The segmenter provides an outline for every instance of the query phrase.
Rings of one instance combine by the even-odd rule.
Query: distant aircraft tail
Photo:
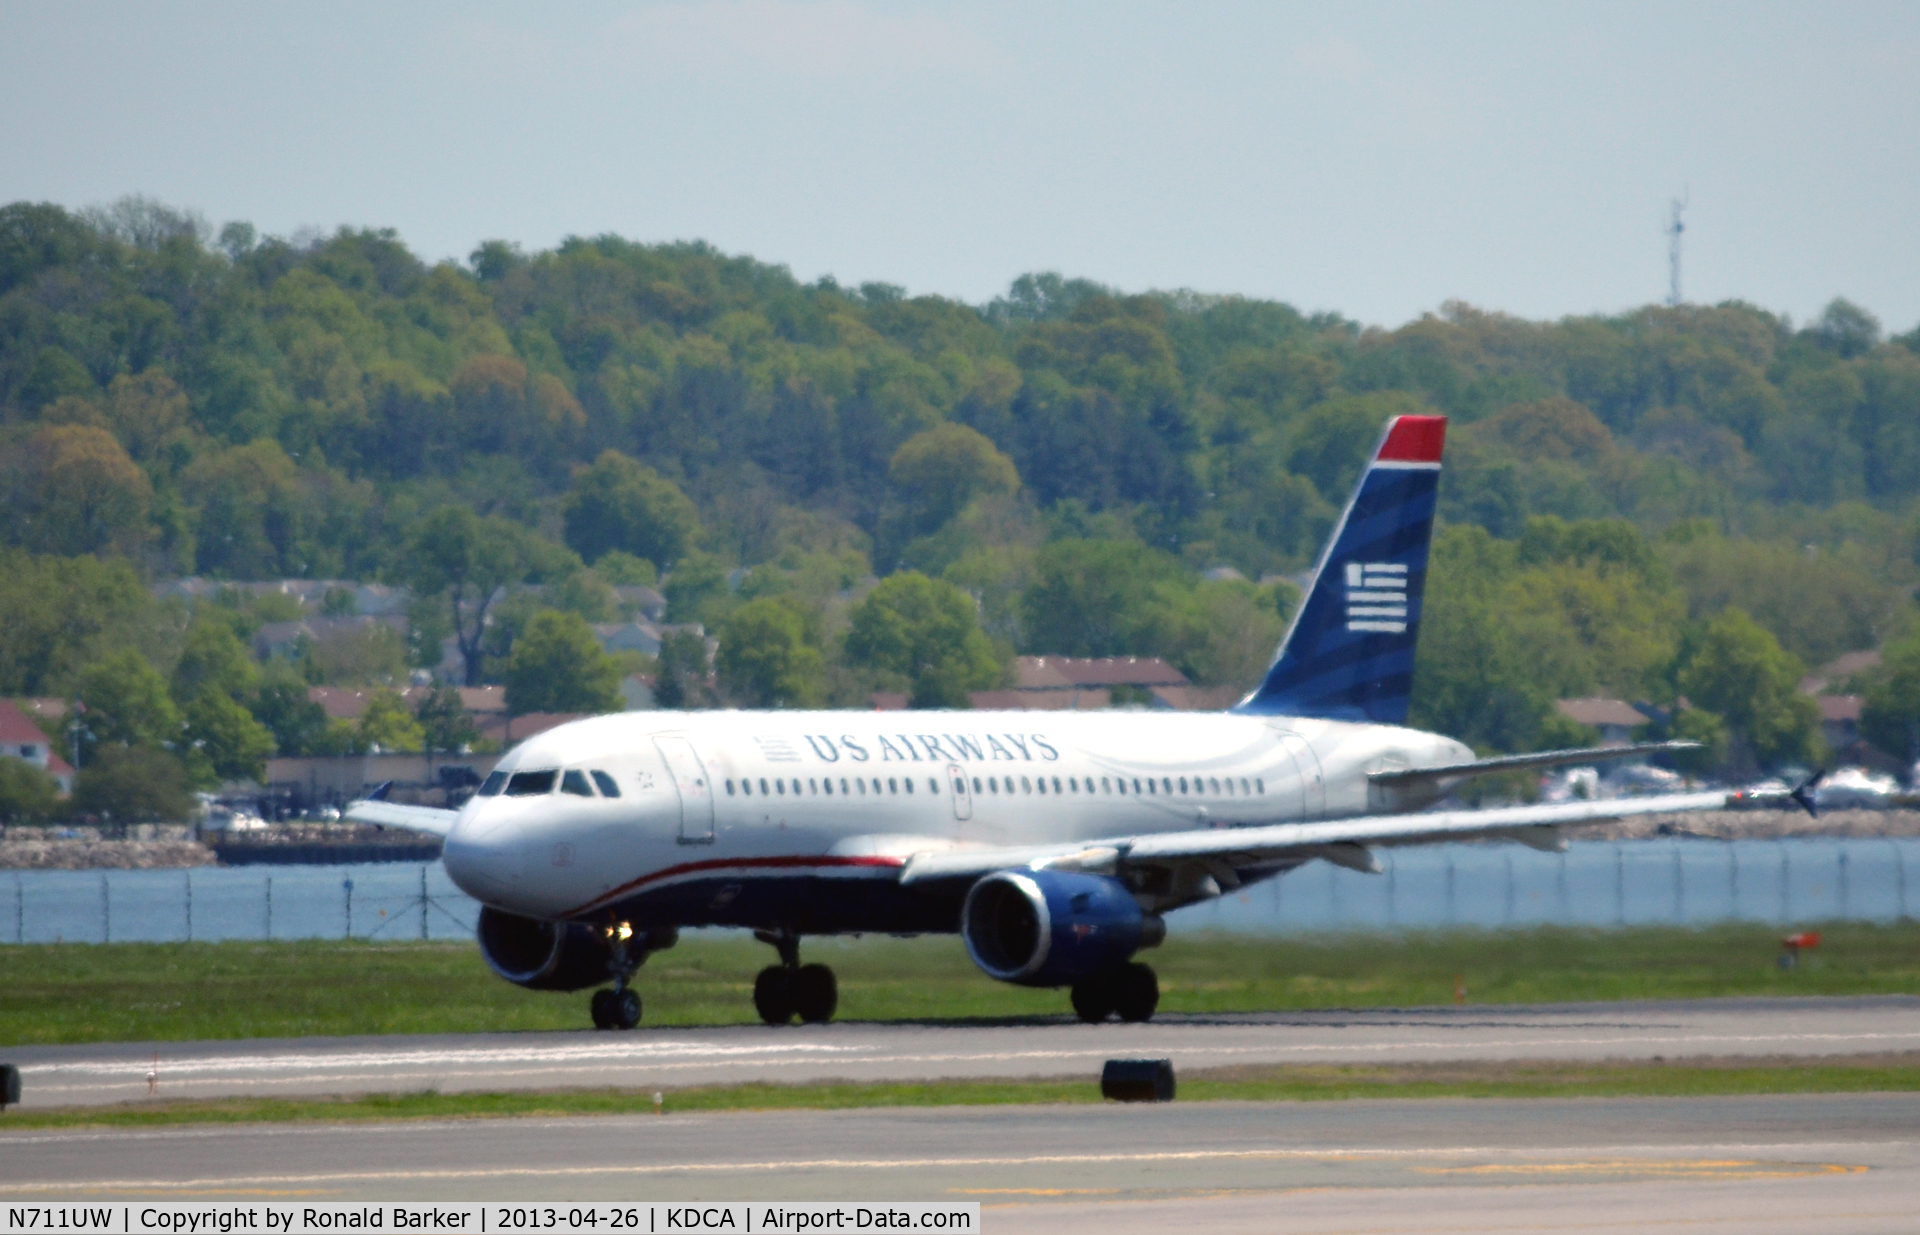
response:
[[[1262,684],[1232,709],[1240,713],[1293,715],[1394,724],[1404,723],[1408,711],[1413,665],[1446,427],[1445,416],[1400,416],[1389,422],[1320,560],[1309,589]]]

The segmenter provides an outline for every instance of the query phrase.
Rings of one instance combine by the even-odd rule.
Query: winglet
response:
[[[1817,818],[1818,812],[1815,791],[1819,781],[1824,777],[1824,768],[1815,772],[1789,794],[1791,800],[1806,810],[1810,818]]]
[[[1399,724],[1405,721],[1410,699],[1413,662],[1447,421],[1443,416],[1401,416],[1389,421],[1316,568],[1314,579],[1263,683],[1233,710],[1244,713],[1293,715]]]
[[[381,783],[368,792],[363,800],[368,801],[385,801],[394,784],[392,779]]]

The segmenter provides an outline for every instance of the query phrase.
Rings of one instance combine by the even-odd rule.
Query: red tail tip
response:
[[[1398,416],[1392,423],[1376,457],[1376,462],[1440,463],[1443,453],[1447,419],[1443,416],[1410,416]]]

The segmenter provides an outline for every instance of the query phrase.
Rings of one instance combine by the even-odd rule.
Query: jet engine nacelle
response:
[[[1051,987],[1070,984],[1116,967],[1142,947],[1152,947],[1164,939],[1164,922],[1156,915],[1144,913],[1130,890],[1116,879],[1084,873],[1044,870],[1004,870],[981,878],[969,891],[963,906],[961,932],[971,958],[981,970],[996,979],[1022,985]]]
[[[533,990],[577,991],[606,982],[613,974],[613,951],[597,931],[578,923],[551,922],[518,916],[490,907],[481,908],[476,934],[484,959],[496,974],[508,981]]]

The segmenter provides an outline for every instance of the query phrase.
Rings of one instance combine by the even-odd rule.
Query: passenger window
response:
[[[619,798],[621,794],[615,779],[608,773],[598,770],[593,770],[590,774],[594,782],[604,797],[610,798]],[[728,781],[729,793],[732,793],[732,782]]]
[[[507,780],[507,773],[496,771],[488,775],[478,791],[481,796],[495,796],[500,793]]]
[[[882,792],[882,786],[880,778],[876,777],[872,779],[872,787],[873,791],[876,795]]]
[[[1174,792],[1171,778],[1162,778],[1162,783],[1164,788],[1164,792],[1170,795]]]
[[[1264,782],[1264,778],[1260,778],[1255,781],[1257,791],[1260,795],[1264,795],[1265,791]]]
[[[973,778],[973,791],[975,794],[982,792],[982,783],[980,778]]]
[[[786,792],[784,779],[776,779],[775,784],[777,792],[783,795]]]
[[[914,792],[914,781],[910,778],[904,778],[904,783],[905,791],[910,794]]]
[[[533,796],[546,794],[552,792],[557,776],[557,770],[518,772],[512,774],[505,791],[508,796]]]
[[[770,793],[767,782],[765,778],[761,778],[759,782],[760,793],[765,796]]]
[[[1023,776],[1020,780],[1021,789],[1026,792],[1032,791],[1028,778]]]
[[[1178,780],[1179,792],[1184,795],[1188,792],[1188,784],[1187,779],[1183,776]]]
[[[888,778],[887,784],[889,793],[898,793],[897,782],[894,778]]]
[[[1251,788],[1247,779],[1243,777],[1240,782],[1241,786],[1241,790],[1243,794],[1251,794]]]
[[[1101,777],[1101,785],[1103,792],[1112,793],[1112,787],[1109,777]],[[1124,782],[1122,782],[1122,792],[1124,792]]]
[[[840,792],[844,796],[848,794],[848,779],[842,778],[840,782],[841,788]]]
[[[1036,779],[1039,792],[1043,794],[1047,791],[1047,787],[1046,778],[1040,777]]]
[[[811,778],[808,781],[809,791],[814,794],[818,794],[818,782]],[[796,783],[796,793],[797,791],[797,781]]]
[[[1060,780],[1057,776],[1052,778],[1053,789],[1056,794],[1062,793]]]
[[[833,794],[833,783],[831,778],[823,778],[822,782],[823,791],[828,795]]]
[[[593,797],[593,792],[584,773],[576,768],[564,773],[561,786],[562,792],[573,795],[585,797]]]

